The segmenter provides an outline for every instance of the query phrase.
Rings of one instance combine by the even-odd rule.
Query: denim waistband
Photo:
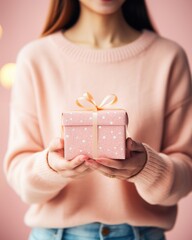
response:
[[[111,240],[155,240],[165,240],[164,232],[163,229],[154,227],[134,227],[127,224],[123,224],[111,225],[100,223],[93,223],[66,228],[60,229],[50,228],[52,229],[38,228],[34,228],[30,236],[29,240],[45,240],[43,239],[50,240]]]
[[[134,228],[127,224],[109,225],[101,223],[94,223],[90,224],[87,224],[75,227],[63,229],[65,234],[83,236],[81,237],[87,238],[92,237],[98,239],[99,239],[102,237],[109,237],[113,238],[129,236],[130,234],[130,236],[134,235]]]

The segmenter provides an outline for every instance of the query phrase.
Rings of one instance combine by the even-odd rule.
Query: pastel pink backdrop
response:
[[[0,0],[0,23],[3,27],[4,31],[3,37],[0,41],[0,67],[9,62],[15,62],[17,52],[23,45],[39,36],[46,16],[49,1],[45,0]],[[23,216],[28,206],[21,202],[19,198],[8,185],[5,179],[2,168],[3,159],[6,149],[8,136],[9,110],[10,90],[7,90],[0,86],[0,160],[1,158],[0,167],[0,240],[26,240],[29,233],[30,229],[23,224]],[[187,52],[190,64],[192,70],[192,50],[191,46],[192,42],[192,32],[191,30],[192,16],[191,12],[192,8],[192,0],[160,0],[162,1],[147,0],[149,11],[155,25],[160,34],[179,43]],[[182,199],[179,204],[179,209],[178,218],[174,229],[167,233],[167,240],[192,240],[191,210],[192,194],[189,194],[186,198]]]

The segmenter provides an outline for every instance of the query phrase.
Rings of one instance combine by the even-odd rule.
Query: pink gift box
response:
[[[73,158],[78,155],[85,154],[92,158],[105,157],[115,159],[125,159],[126,153],[126,129],[128,122],[128,118],[127,114],[125,110],[113,110],[109,109],[107,110],[101,110],[96,112],[92,111],[82,111],[64,112],[63,115],[64,137],[64,147],[65,159],[69,160]]]

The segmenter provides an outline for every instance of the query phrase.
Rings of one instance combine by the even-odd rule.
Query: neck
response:
[[[138,32],[134,30],[128,25],[123,16],[121,10],[113,14],[107,15],[103,15],[91,12],[85,8],[86,7],[81,6],[80,16],[77,22],[70,30],[66,36],[73,40],[74,42],[78,42],[80,44],[84,44],[89,45],[95,48],[108,48],[117,46],[122,45],[130,41],[130,42],[137,36]]]

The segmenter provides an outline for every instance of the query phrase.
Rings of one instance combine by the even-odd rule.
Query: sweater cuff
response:
[[[37,153],[37,157],[34,165],[33,168],[34,174],[35,172],[38,177],[38,178],[47,182],[48,183],[49,181],[49,185],[53,186],[55,185],[59,187],[59,186],[63,186],[67,184],[66,183],[73,181],[72,180],[68,178],[64,178],[62,175],[50,168],[47,162],[47,159],[48,149],[46,149],[40,153],[41,154]]]
[[[132,182],[137,184],[137,183],[148,186],[152,184],[155,181],[162,178],[166,181],[172,169],[170,161],[166,161],[166,159],[164,159],[163,154],[161,154],[157,152],[146,144],[144,142],[143,145],[146,151],[147,155],[147,161],[143,169],[136,175],[128,179],[128,181]]]

